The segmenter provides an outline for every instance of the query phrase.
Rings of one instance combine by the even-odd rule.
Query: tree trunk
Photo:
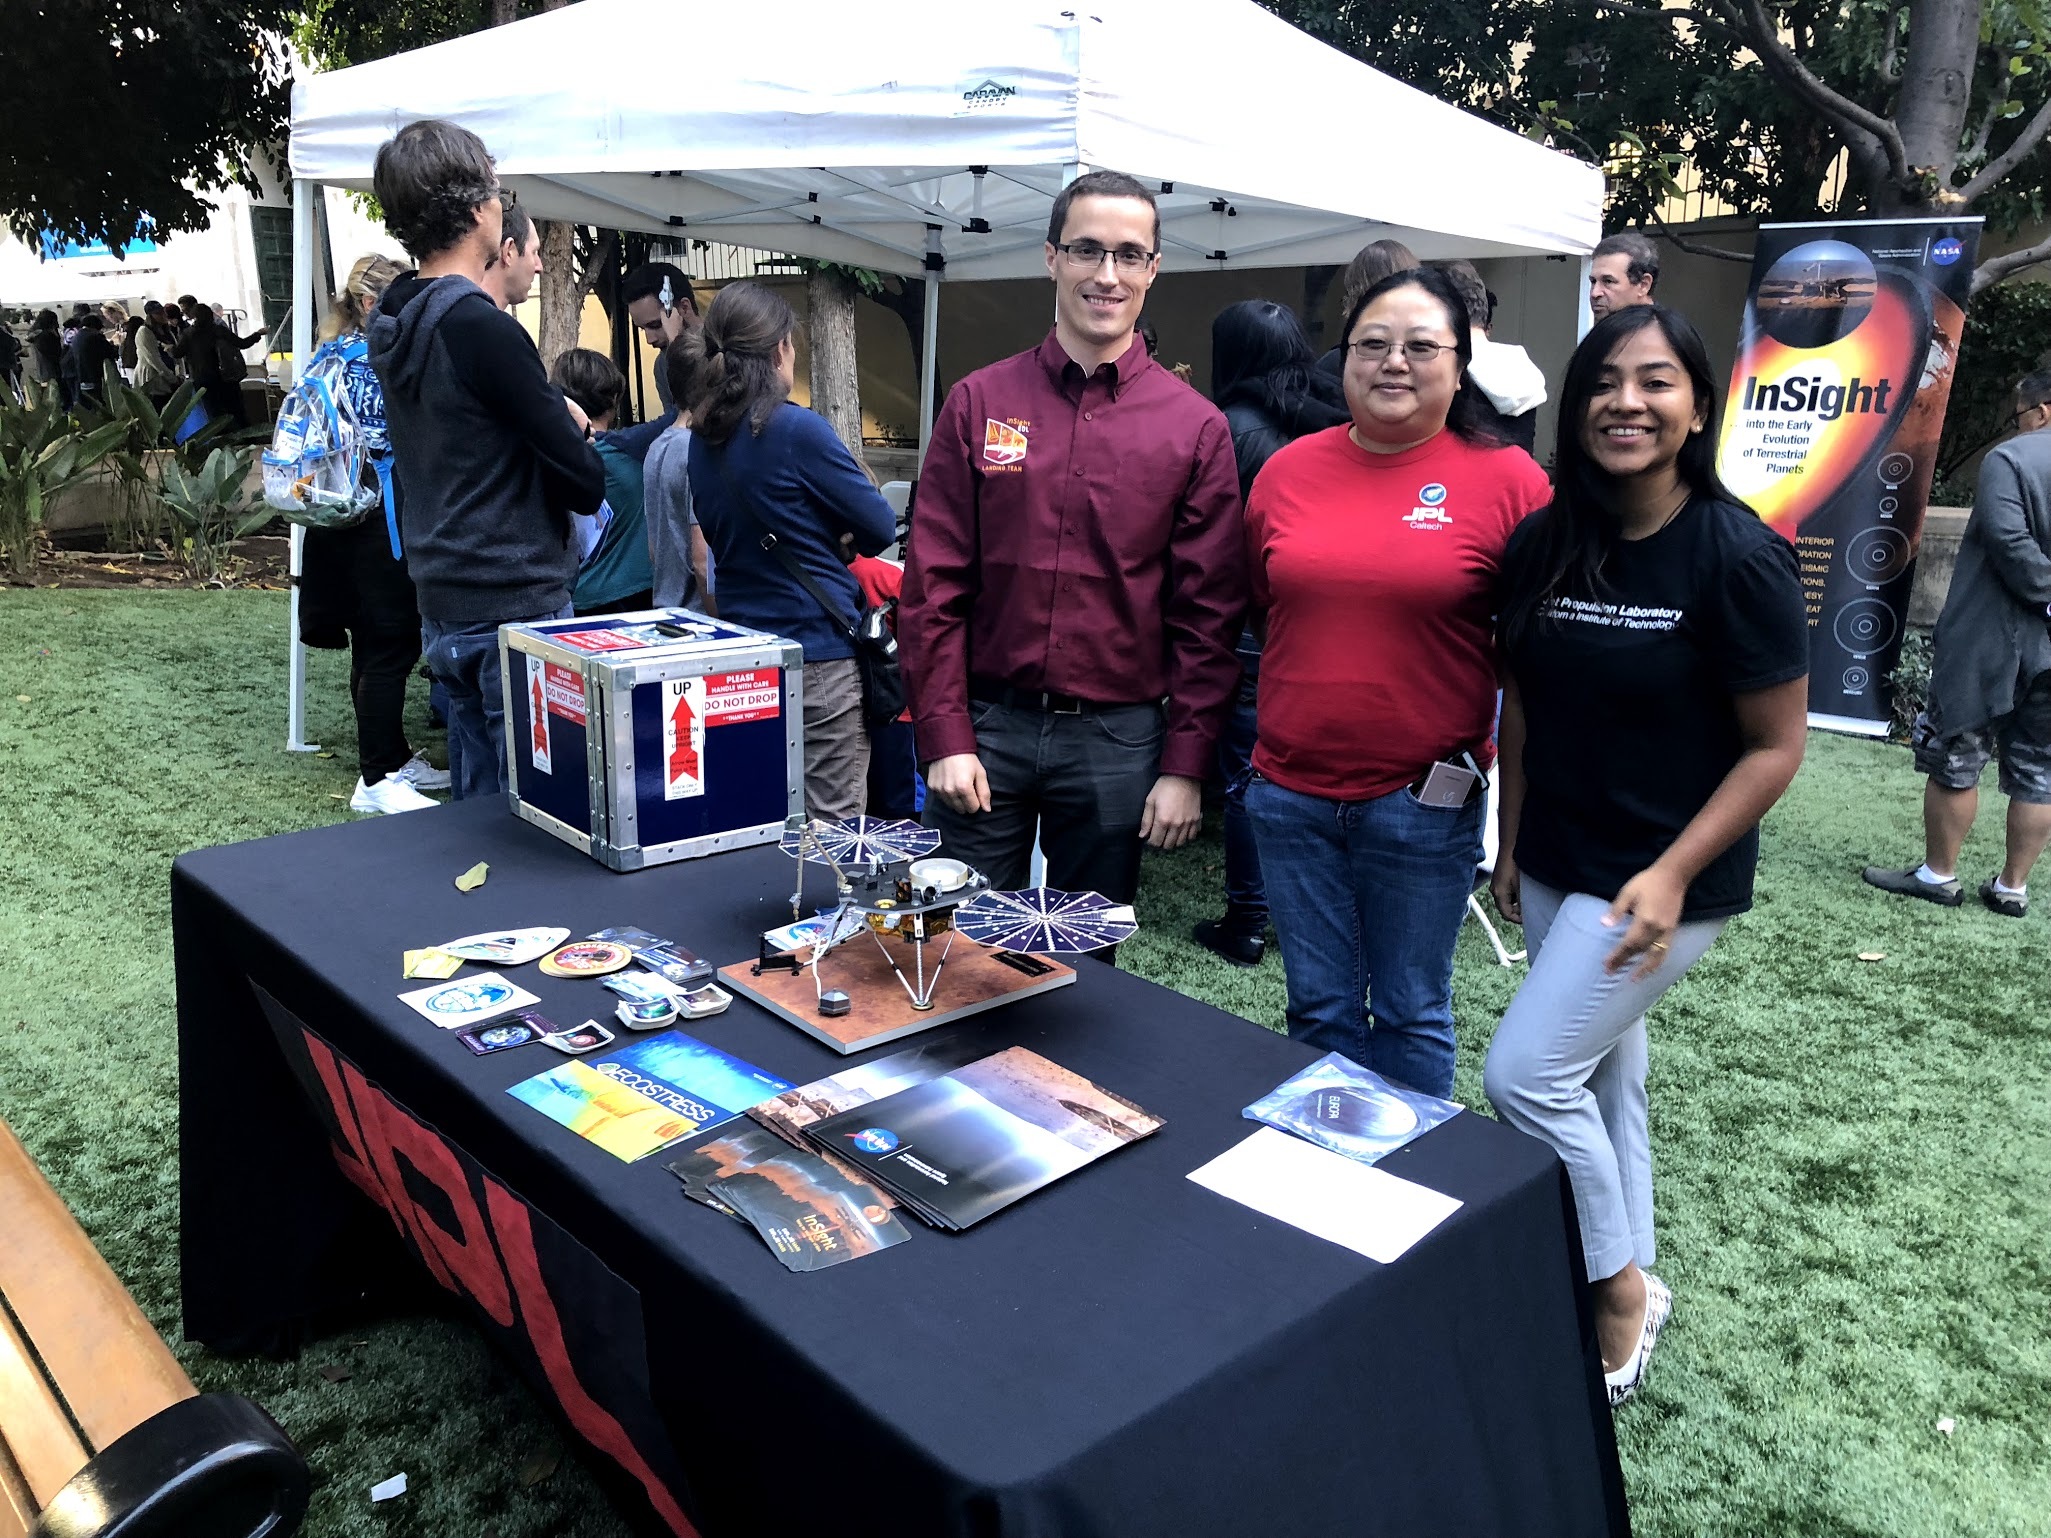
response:
[[[1912,8],[1900,90],[1894,116],[1909,168],[1924,175],[1924,189],[1903,189],[1903,204],[1943,203],[1962,145],[1979,40],[1982,5],[1979,0],[1920,0]]]
[[[851,275],[835,269],[813,267],[808,276],[811,409],[824,416],[859,462],[863,449],[857,361],[856,302],[860,290]]]
[[[540,279],[540,320],[538,348],[544,368],[551,368],[561,354],[577,346],[580,332],[580,291],[575,272],[574,225],[563,221],[539,221],[543,269]]]

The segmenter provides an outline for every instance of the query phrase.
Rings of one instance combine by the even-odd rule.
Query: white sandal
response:
[[[1646,1295],[1645,1315],[1640,1338],[1630,1358],[1619,1368],[1604,1375],[1612,1409],[1620,1406],[1632,1397],[1642,1382],[1659,1334],[1672,1311],[1672,1294],[1665,1284],[1650,1273],[1645,1273]]]

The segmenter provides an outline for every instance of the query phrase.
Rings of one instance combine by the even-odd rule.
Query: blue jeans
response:
[[[452,800],[499,793],[507,789],[503,718],[504,712],[498,632],[502,623],[529,623],[572,616],[567,605],[560,612],[500,621],[444,622],[422,617],[422,650],[432,678],[446,691],[445,713]]]
[[[1246,808],[1257,835],[1267,894],[1285,966],[1288,1034],[1323,1051],[1333,1051],[1415,1089],[1445,1098],[1452,1092],[1455,1054],[1451,988],[1453,953],[1480,859],[1483,797],[1455,810],[1423,806],[1406,788],[1367,801],[1342,802],[1288,791],[1257,775],[1247,789]]]

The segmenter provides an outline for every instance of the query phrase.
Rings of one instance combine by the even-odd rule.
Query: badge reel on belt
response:
[[[1462,752],[1455,759],[1437,761],[1409,788],[1421,805],[1458,810],[1482,794],[1488,778],[1471,752]]]

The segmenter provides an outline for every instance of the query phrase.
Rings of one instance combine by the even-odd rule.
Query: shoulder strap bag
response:
[[[885,606],[862,607],[854,619],[845,618],[833,599],[783,544],[758,513],[748,492],[725,472],[724,449],[706,448],[723,486],[759,533],[758,546],[777,560],[816,602],[834,626],[847,637],[854,651],[863,685],[865,723],[874,730],[898,719],[907,705],[895,638]]]

